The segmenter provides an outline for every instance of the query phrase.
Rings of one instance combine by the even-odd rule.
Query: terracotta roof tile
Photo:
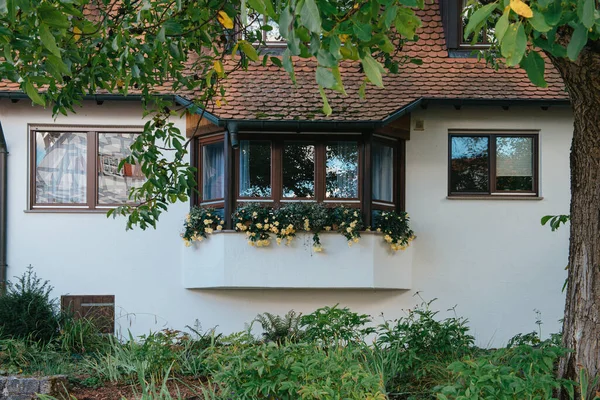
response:
[[[376,120],[380,120],[421,98],[436,99],[496,99],[525,100],[529,99],[568,100],[561,78],[549,62],[546,67],[546,79],[549,86],[545,89],[532,86],[523,70],[500,67],[497,71],[474,58],[450,58],[447,51],[439,7],[439,0],[435,1],[419,12],[423,25],[416,33],[421,37],[418,42],[405,44],[402,53],[410,57],[419,57],[424,64],[418,66],[409,62],[402,66],[397,74],[390,74],[384,77],[385,88],[378,88],[371,85],[367,87],[365,100],[359,97],[358,90],[364,78],[359,64],[347,61],[341,63],[340,69],[346,89],[347,97],[332,91],[326,91],[334,114],[327,117],[320,112],[322,105],[315,81],[316,61],[294,58],[297,85],[293,85],[287,73],[274,66],[251,65],[247,71],[235,71],[226,82],[226,97],[222,107],[215,107],[213,113],[223,119],[259,119]],[[19,84],[0,81],[0,91],[19,91]],[[169,84],[155,88],[157,93],[169,93]],[[194,97],[192,92],[185,91],[177,93],[185,97]]]

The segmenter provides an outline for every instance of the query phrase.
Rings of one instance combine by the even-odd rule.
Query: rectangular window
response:
[[[326,147],[326,185],[325,198],[357,199],[359,196],[359,186],[358,182],[359,172],[359,150],[357,142],[349,142],[341,141],[328,144]]]
[[[76,129],[38,126],[31,129],[31,207],[37,209],[51,208],[74,209],[91,209],[121,205],[130,202],[129,195],[131,188],[140,186],[146,181],[138,165],[125,164],[121,170],[119,166],[122,160],[130,155],[130,147],[135,139],[135,133],[126,133],[118,128]]]
[[[283,153],[282,171],[283,177],[282,182],[283,190],[282,195],[286,198],[315,198],[315,148],[314,144],[285,142]]]
[[[202,146],[202,199],[206,201],[207,200],[224,199],[224,146],[223,142],[216,142]]]
[[[537,134],[524,134],[506,132],[489,134],[479,133],[454,133],[450,134],[449,190],[449,194],[472,194],[476,195],[487,194],[537,194]]]
[[[240,140],[239,161],[239,196],[245,198],[271,198],[271,143],[268,141]]]
[[[391,203],[394,203],[394,147],[378,142],[374,142],[372,148],[372,196],[374,201],[379,201]]]

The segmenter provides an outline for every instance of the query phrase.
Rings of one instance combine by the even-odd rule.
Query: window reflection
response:
[[[500,191],[530,191],[534,190],[533,167],[534,160],[533,145],[533,137],[496,137],[496,189]]]
[[[271,197],[271,144],[267,141],[258,141],[242,140],[240,142],[239,195],[242,197]]]
[[[325,194],[327,198],[358,198],[358,166],[359,161],[358,144],[355,142],[335,142],[326,146],[326,192]]]
[[[131,155],[130,148],[135,139],[135,134],[103,133],[98,134],[98,204],[121,204],[129,202],[129,193],[132,188],[139,187],[144,183],[146,179],[139,165],[124,164],[122,169],[119,169],[119,165],[123,159]]]
[[[285,143],[283,154],[283,179],[282,183],[283,189],[283,197],[292,198],[313,198],[315,194],[315,148],[313,144],[291,143]]]
[[[451,192],[489,192],[489,141],[488,137],[465,136],[463,137],[452,137],[451,142]]]

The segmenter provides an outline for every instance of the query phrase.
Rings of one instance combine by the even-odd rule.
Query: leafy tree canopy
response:
[[[123,162],[140,164],[148,180],[144,185],[131,191],[131,197],[138,205],[120,207],[110,213],[128,216],[127,228],[155,226],[160,214],[172,203],[186,200],[195,186],[194,171],[185,160],[189,142],[168,117],[185,111],[173,107],[171,99],[155,95],[157,86],[167,86],[171,93],[194,93],[187,108],[194,113],[219,104],[224,94],[223,82],[232,71],[247,68],[250,63],[274,64],[285,69],[294,82],[293,56],[317,59],[315,79],[323,100],[325,114],[332,113],[324,89],[345,93],[338,64],[343,60],[354,60],[361,63],[365,76],[364,84],[383,85],[382,77],[386,71],[397,71],[399,63],[408,61],[396,54],[405,40],[413,40],[420,21],[414,10],[423,6],[423,0],[79,0],[0,0],[0,78],[19,83],[22,90],[38,105],[51,108],[55,115],[74,111],[86,95],[99,93],[140,94],[149,119],[143,132],[132,146],[132,156]],[[260,54],[264,45],[262,31],[269,31],[276,27],[288,45],[281,58]]]

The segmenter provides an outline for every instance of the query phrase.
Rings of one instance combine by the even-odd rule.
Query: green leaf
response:
[[[247,0],[249,6],[255,10],[260,14],[262,15],[266,14],[266,8],[264,2],[261,0]]]
[[[65,29],[69,28],[71,25],[68,18],[65,14],[58,10],[48,3],[42,3],[38,9],[38,14],[41,20],[48,25],[53,27]]]
[[[183,27],[180,23],[173,20],[167,20],[163,25],[163,26],[165,30],[165,34],[166,36],[179,35],[183,33]]]
[[[331,89],[336,85],[336,80],[332,72],[328,69],[321,66],[318,66],[316,70],[316,81],[319,86]]]
[[[305,0],[300,13],[301,24],[305,26],[308,30],[315,33],[320,34],[322,30],[322,25],[319,9],[316,4],[314,0]]]
[[[483,23],[484,21],[488,19],[491,14],[498,6],[497,2],[495,2],[482,7],[474,12],[472,16],[470,17],[464,33],[464,39],[467,40],[471,33],[473,33],[476,27]]]
[[[417,0],[400,0],[400,3],[408,7],[417,7],[418,3],[417,4]]]
[[[529,22],[536,31],[539,32],[543,33],[547,32],[553,28],[547,24],[543,14],[534,10],[533,13],[533,17],[527,20],[529,21]]]
[[[277,57],[272,57],[274,56],[270,57],[270,61],[275,65],[279,67],[282,67],[282,61]]]
[[[241,50],[249,59],[253,61],[257,61],[259,58],[258,54],[254,46],[248,42],[244,40],[242,40],[238,42]]]
[[[70,73],[70,72],[67,66],[62,60],[62,59],[54,55],[49,55],[47,58],[47,62],[53,66],[59,74],[66,75]]]
[[[548,8],[542,12],[546,21],[547,25],[553,26],[557,25],[560,21],[562,15],[563,9],[562,10],[561,0],[555,0],[549,4]]]
[[[495,34],[497,39],[499,43],[502,43],[502,40],[508,28],[509,23],[509,19],[510,9],[507,9],[503,14],[498,20],[495,27]]]
[[[372,56],[368,54],[361,59],[362,65],[366,75],[370,82],[374,84],[379,87],[383,87],[382,75],[385,71],[379,62],[375,60]]]
[[[366,23],[355,22],[352,28],[355,35],[362,41],[367,41],[371,40],[372,34],[372,26]]]
[[[577,60],[579,54],[587,42],[588,36],[588,29],[582,24],[578,24],[575,28],[572,35],[571,39],[567,47],[567,55],[569,59],[573,61]]]
[[[291,12],[289,7],[285,7],[282,11],[279,19],[279,23],[280,33],[283,38],[288,39],[290,34],[293,30],[293,23],[294,17]]]
[[[526,51],[527,41],[523,25],[519,22],[510,24],[503,38],[501,49],[502,56],[505,57],[507,66],[514,66],[519,64]]]
[[[410,40],[414,39],[416,30],[421,24],[420,20],[414,13],[411,9],[400,9],[397,14],[395,22],[395,27],[398,32],[405,38]]]
[[[545,68],[545,63],[542,57],[535,51],[530,51],[525,58],[521,61],[521,66],[526,72],[531,82],[537,86],[542,87],[547,87],[547,84],[544,78]]]
[[[392,6],[390,7],[386,7],[382,19],[383,25],[386,29],[390,29],[393,24],[396,17],[396,15],[398,11],[398,7],[396,6]]]
[[[53,35],[50,31],[48,25],[41,23],[39,29],[40,39],[43,45],[48,50],[54,55],[60,58],[61,56],[59,48],[57,46],[55,39]]]
[[[579,0],[578,3],[577,13],[580,20],[586,28],[591,29],[595,21],[594,17],[595,11],[595,6],[596,0]]]
[[[322,107],[323,113],[327,116],[328,116],[332,114],[332,109],[328,102],[326,94],[323,88],[324,87],[319,86],[319,90],[321,97],[323,101],[323,109]]]
[[[45,107],[45,102],[41,96],[39,94],[37,90],[30,81],[27,81],[25,85],[25,91],[29,98],[35,103],[44,107]]]
[[[288,73],[293,83],[296,84],[296,79],[293,62],[291,56],[289,49],[286,49],[283,54],[282,57],[282,64],[284,68]]]

